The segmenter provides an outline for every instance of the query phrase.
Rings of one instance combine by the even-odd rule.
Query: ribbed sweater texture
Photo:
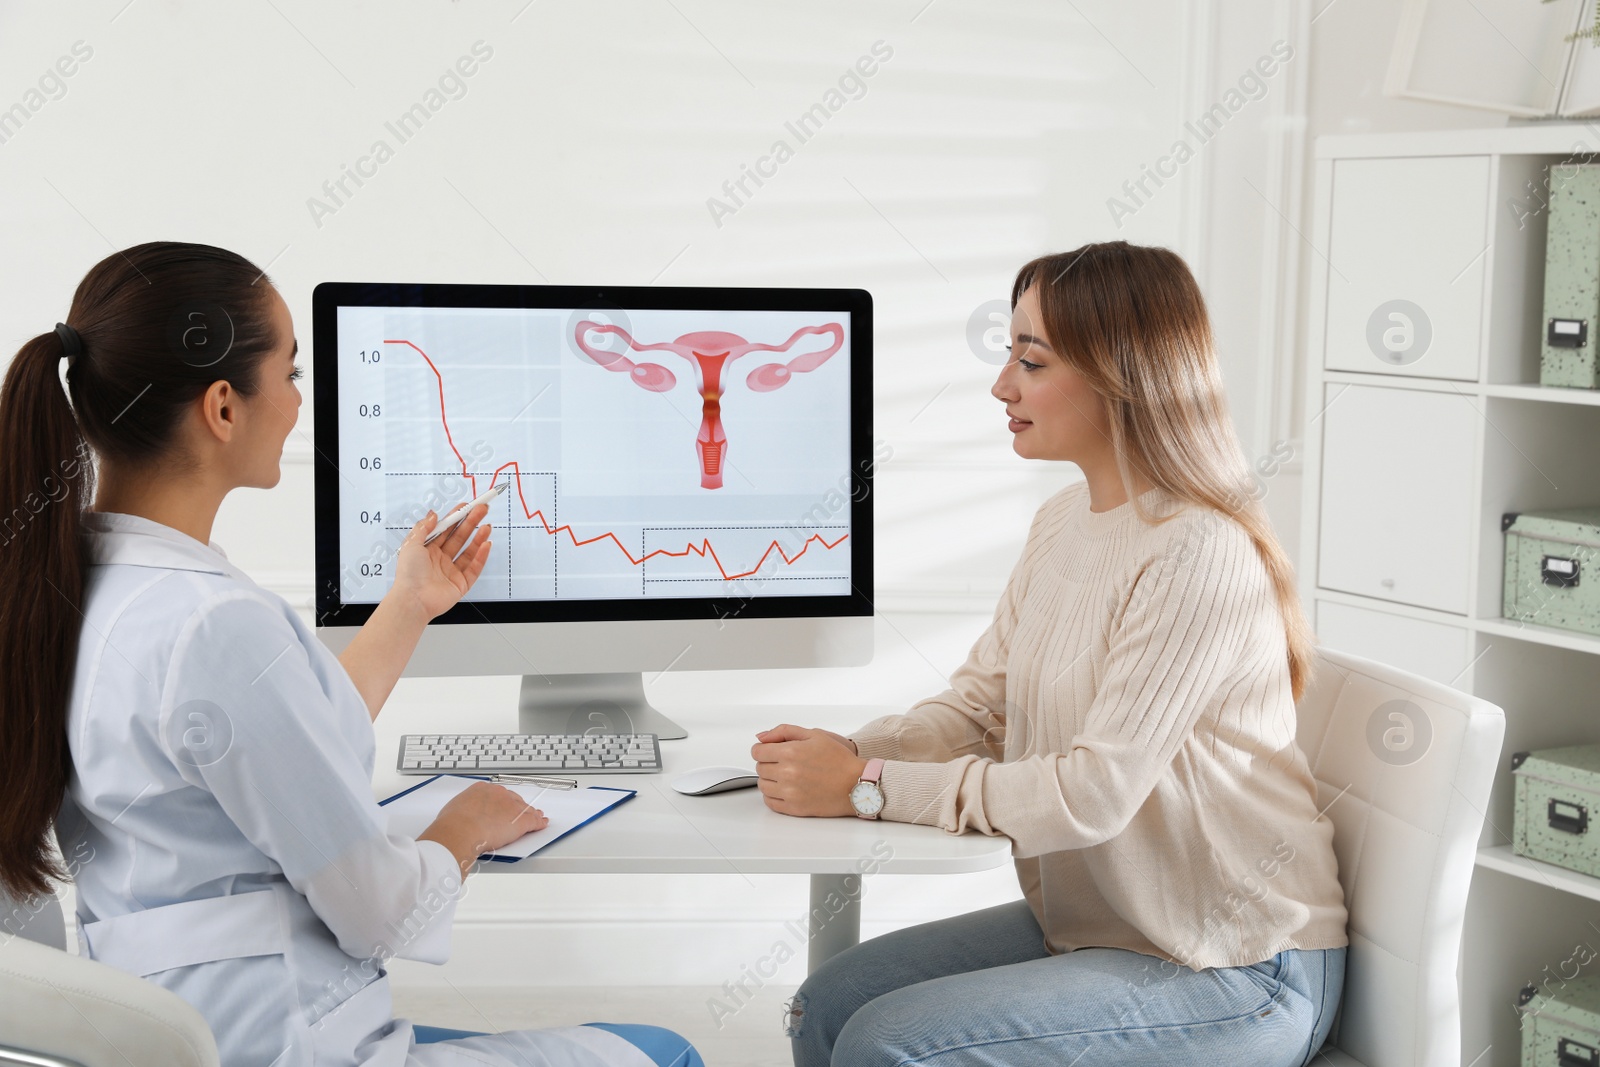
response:
[[[1090,511],[1087,484],[1077,482],[1040,506],[990,625],[941,693],[852,733],[861,756],[883,758],[884,819],[1009,837],[1019,882],[1053,955],[1098,945],[1148,954],[1196,970],[1261,962],[1288,948],[1317,949],[1348,945],[1346,908],[1337,874],[1332,821],[1319,812],[1307,759],[1298,745],[1284,625],[1273,585],[1245,528],[1227,515],[1151,488],[1139,500],[1164,523],[1141,522],[1131,501],[1099,513]]]

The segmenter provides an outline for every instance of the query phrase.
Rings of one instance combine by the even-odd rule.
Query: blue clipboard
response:
[[[545,847],[569,835],[576,830],[596,820],[637,795],[637,790],[595,785],[579,787],[591,790],[601,790],[624,794],[580,823],[576,823],[545,843]],[[377,802],[382,806],[418,790],[443,777],[456,777],[487,781],[492,780],[491,776],[455,774],[435,774],[414,785]],[[478,859],[512,863],[520,862],[527,857],[503,856],[492,852],[480,855]]]

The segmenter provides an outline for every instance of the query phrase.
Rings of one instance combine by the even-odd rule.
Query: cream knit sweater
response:
[[[1259,963],[1285,949],[1347,946],[1346,913],[1332,845],[1333,823],[1319,811],[1305,755],[1298,746],[1283,623],[1271,582],[1244,527],[1217,511],[1183,505],[1158,488],[1140,498],[1158,515],[1182,512],[1162,525],[1143,524],[1130,503],[1091,513],[1086,482],[1056,493],[1041,506],[991,623],[942,693],[852,733],[862,757],[883,757],[884,819],[1009,836],[1020,884],[1053,954],[1093,945],[1123,948],[1198,969]]]

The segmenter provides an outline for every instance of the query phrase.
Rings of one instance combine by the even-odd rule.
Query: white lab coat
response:
[[[316,1067],[483,1064],[552,1067],[651,1067],[650,1059],[619,1036],[588,1026],[525,1031],[416,1046],[409,1020],[393,1019],[386,957],[444,963],[460,884],[458,863],[442,844],[389,835],[370,788],[376,745],[367,706],[342,666],[282,599],[258,587],[217,549],[148,519],[90,512],[86,517],[91,558],[68,722],[73,775],[56,825],[63,855],[75,857],[79,946],[84,954],[157,983],[194,1005],[211,1025],[225,1067]]]

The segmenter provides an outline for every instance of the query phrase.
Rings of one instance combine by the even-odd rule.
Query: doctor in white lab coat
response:
[[[45,726],[29,743],[41,774],[10,779],[39,783],[65,754],[54,826],[62,855],[75,855],[79,949],[87,956],[154,981],[193,1004],[209,1022],[226,1067],[317,1067],[481,1064],[604,1067],[701,1064],[688,1042],[662,1029],[603,1023],[417,1043],[411,1022],[393,1018],[385,961],[392,956],[436,963],[446,960],[455,906],[474,858],[546,822],[511,791],[484,782],[463,793],[418,840],[388,835],[370,786],[375,754],[372,724],[428,620],[455,603],[477,577],[491,548],[481,510],[431,547],[420,542],[438,520],[430,511],[396,554],[394,586],[345,655],[336,658],[287,604],[232,565],[208,534],[222,496],[237,486],[271,487],[299,402],[292,323],[285,303],[249,262],[215,247],[154,242],[106,258],[82,282],[64,327],[28,342],[11,365],[0,403],[0,505],[48,475],[63,492],[3,531],[10,542],[0,557],[0,728],[25,722],[25,704],[45,709]],[[0,875],[12,889],[37,889],[47,863],[23,863],[46,788],[0,802]],[[177,305],[207,308],[210,351],[167,329]],[[91,485],[84,439],[98,459],[99,485],[91,511],[78,499]],[[39,652],[34,671],[17,671],[29,648]],[[67,393],[53,372],[68,357]]]

